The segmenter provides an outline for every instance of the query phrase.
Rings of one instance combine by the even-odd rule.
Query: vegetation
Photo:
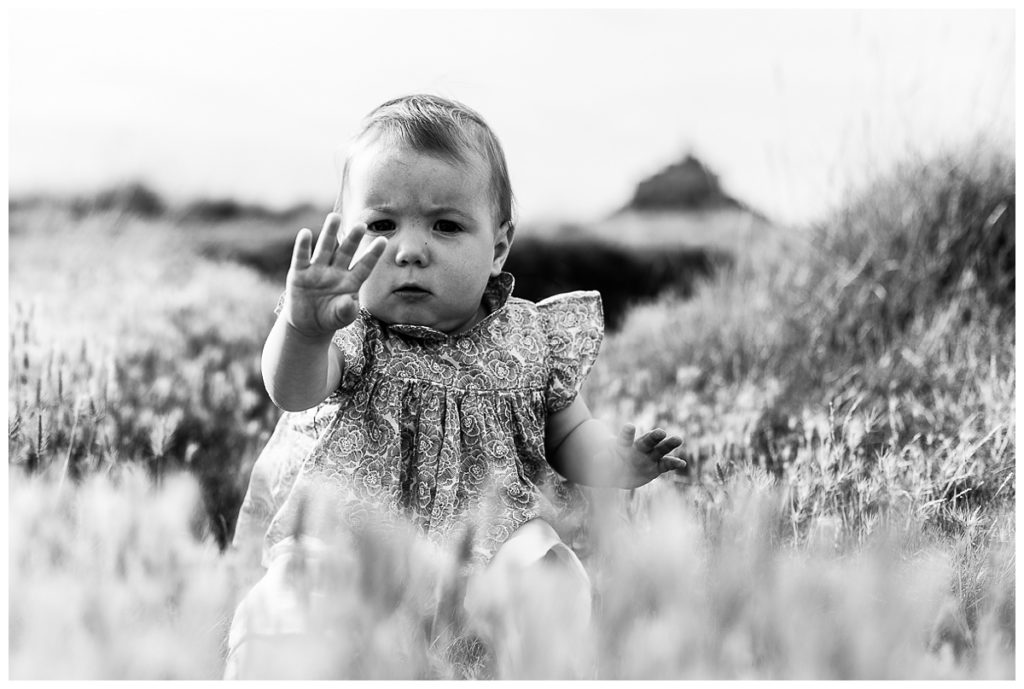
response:
[[[31,221],[11,219],[13,228],[32,222],[31,231],[11,232],[11,325],[9,343],[10,408],[9,455],[13,468],[64,482],[95,473],[116,473],[126,464],[143,466],[157,480],[171,471],[187,468],[198,478],[209,517],[207,528],[221,546],[228,544],[254,456],[267,438],[277,413],[263,390],[258,361],[263,336],[273,320],[272,310],[279,290],[238,266],[199,260],[169,225],[116,214],[94,215],[76,223],[60,213],[34,215]]]
[[[674,294],[631,310],[620,331],[610,336],[584,393],[597,414],[686,432],[690,470],[628,493],[590,492],[589,538],[577,545],[595,582],[594,620],[582,636],[556,634],[560,598],[539,581],[495,600],[491,631],[470,627],[450,602],[462,586],[456,554],[423,550],[411,536],[382,540],[344,533],[330,556],[298,556],[333,583],[330,598],[319,609],[323,628],[345,633],[311,639],[298,652],[279,648],[277,671],[346,678],[587,677],[602,679],[1012,679],[1015,642],[1014,161],[998,151],[979,150],[905,166],[861,194],[816,228],[765,231],[687,298]],[[86,214],[38,202],[10,209],[10,665],[12,678],[201,678],[221,675],[225,633],[235,605],[262,572],[253,549],[225,550],[252,462],[277,418],[260,384],[257,357],[281,286],[246,267],[210,258],[199,229],[178,227],[173,219],[103,208]],[[299,601],[309,592],[307,578],[294,577]]]

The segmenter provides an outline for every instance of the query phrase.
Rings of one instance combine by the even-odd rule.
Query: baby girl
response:
[[[572,292],[534,303],[513,296],[514,277],[502,269],[514,242],[513,197],[503,150],[493,132],[476,112],[454,101],[432,96],[409,96],[385,103],[368,115],[350,148],[334,213],[329,214],[317,239],[308,228],[298,232],[284,294],[261,358],[266,387],[274,403],[287,412],[266,451],[292,456],[270,476],[257,465],[239,522],[239,533],[256,528],[264,532],[264,563],[272,568],[276,554],[284,552],[310,487],[327,484],[346,497],[348,515],[358,515],[360,505],[413,522],[433,542],[450,546],[475,519],[469,562],[480,571],[500,566],[522,569],[554,561],[575,574],[589,602],[589,580],[579,560],[554,527],[565,482],[632,489],[686,463],[668,453],[682,443],[659,428],[638,436],[631,424],[614,433],[593,416],[578,393],[596,358],[603,335],[601,301],[597,292]],[[233,632],[236,647],[245,634]]]

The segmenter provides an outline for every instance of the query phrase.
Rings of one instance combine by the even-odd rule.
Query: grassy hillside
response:
[[[306,673],[349,678],[529,677],[787,679],[1012,678],[1015,646],[1014,161],[997,151],[974,151],[897,169],[814,228],[757,232],[742,224],[717,239],[735,250],[731,264],[686,299],[673,295],[631,311],[620,332],[610,335],[584,392],[594,411],[610,419],[686,432],[691,469],[632,492],[590,492],[589,539],[579,545],[595,585],[595,624],[581,637],[556,636],[558,598],[546,594],[495,603],[497,616],[508,623],[499,642],[484,645],[452,614],[440,637],[434,608],[412,593],[458,590],[450,554],[426,552],[399,540],[369,543],[350,536],[321,570],[334,583],[324,624],[345,630],[340,644],[291,657]],[[258,357],[280,286],[247,268],[202,257],[195,230],[183,233],[171,218],[126,215],[109,208],[83,214],[38,204],[12,209],[10,249],[10,665],[13,678],[197,678],[218,676],[229,612],[260,571],[252,552],[217,552],[228,541],[251,463],[277,417],[259,381]],[[673,233],[673,216],[628,215],[594,232]]]

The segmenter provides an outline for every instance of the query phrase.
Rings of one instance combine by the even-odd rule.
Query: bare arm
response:
[[[669,437],[663,429],[655,429],[634,440],[635,427],[626,424],[616,437],[601,420],[593,418],[585,403],[578,397],[568,407],[548,417],[546,440],[548,460],[552,467],[567,479],[583,485],[626,488],[633,488],[643,485],[664,472],[685,467],[685,460],[666,454],[683,444],[682,440],[674,436]]]
[[[289,324],[283,312],[274,325],[264,345],[261,364],[267,390],[274,404],[286,411],[301,411],[315,406],[325,400],[339,384],[344,364],[343,354],[339,348],[331,343],[330,335],[324,340],[308,338]]]
[[[365,229],[357,226],[339,243],[337,237],[341,222],[340,216],[333,213],[328,215],[311,257],[312,232],[304,228],[297,234],[282,310],[265,343],[261,362],[265,385],[274,404],[287,411],[300,411],[318,405],[338,386],[345,363],[341,350],[330,343],[335,331],[350,324],[358,313],[357,295],[360,286],[370,274],[384,248],[385,240],[377,238],[357,263],[349,267]]]

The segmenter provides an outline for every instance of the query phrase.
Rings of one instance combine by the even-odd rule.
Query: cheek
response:
[[[459,289],[463,291],[467,296],[482,293],[487,283],[491,276],[490,265],[490,261],[482,256],[478,256],[472,261],[468,261],[462,265],[460,271],[453,271],[453,274],[460,284]]]
[[[377,264],[366,279],[362,284],[359,291],[360,295],[369,294],[379,290],[379,287],[382,283],[384,270],[382,265],[383,261],[381,259]]]
[[[382,300],[382,290],[378,289],[371,278],[362,284],[358,292],[358,301],[361,307],[369,309],[372,311],[379,307]]]
[[[366,279],[361,285],[359,291],[359,298],[361,302],[366,302],[373,299],[384,291],[384,285],[387,281],[387,275],[389,264],[388,250],[385,250]]]
[[[372,241],[372,237],[364,235],[362,238],[353,258],[353,264],[359,261],[366,253]]]

